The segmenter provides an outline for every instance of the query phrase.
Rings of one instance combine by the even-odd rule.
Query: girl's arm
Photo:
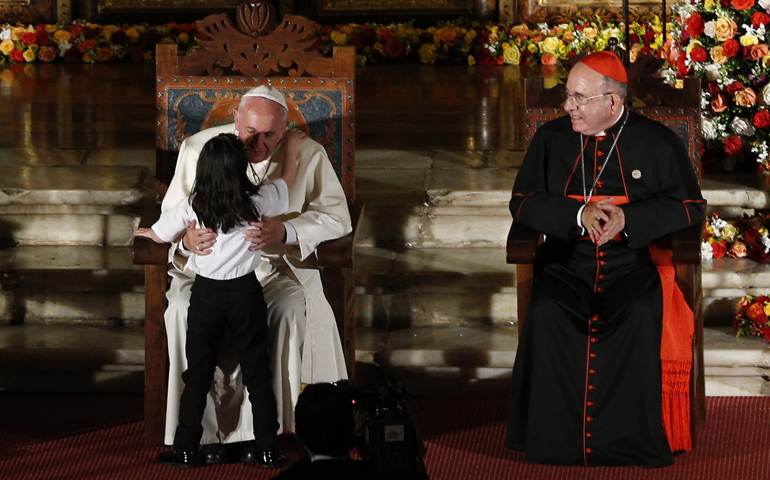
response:
[[[286,183],[290,188],[296,178],[297,164],[297,153],[299,145],[308,137],[301,129],[294,128],[285,132],[284,141],[285,145],[284,152],[284,156],[282,168],[281,177]]]
[[[134,235],[137,237],[143,237],[152,239],[155,243],[166,243],[159,237],[157,235],[151,228],[139,228],[134,231]]]

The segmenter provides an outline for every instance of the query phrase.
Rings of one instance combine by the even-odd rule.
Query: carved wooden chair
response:
[[[321,244],[317,250],[317,264],[321,272],[325,294],[336,316],[349,375],[353,378],[355,362],[354,284],[352,266],[355,237],[362,208],[355,204],[354,165],[355,142],[354,129],[354,85],[355,59],[353,47],[336,47],[332,58],[326,58],[312,48],[313,40],[304,39],[314,23],[303,17],[286,15],[275,29],[274,11],[269,4],[245,2],[238,7],[236,29],[226,14],[211,15],[196,23],[205,36],[198,41],[203,48],[188,55],[178,56],[177,45],[157,45],[156,69],[157,119],[156,130],[156,190],[154,198],[148,200],[140,226],[149,227],[158,219],[159,207],[173,174],[180,144],[188,136],[209,127],[232,122],[232,111],[237,108],[241,95],[254,86],[266,84],[281,90],[288,99],[290,124],[295,125],[324,146],[343,187],[351,213],[353,232],[345,237]],[[168,366],[164,313],[166,306],[168,244],[162,245],[137,238],[134,243],[134,263],[145,265],[146,307],[145,335],[146,339],[145,368],[145,445],[163,445]]]
[[[672,262],[676,267],[677,283],[694,314],[695,324],[693,343],[693,363],[690,383],[691,417],[692,438],[695,439],[694,426],[706,422],[703,352],[703,316],[700,251],[702,225],[697,225],[669,235],[660,242],[661,246],[672,250]],[[700,84],[697,79],[687,79],[683,89],[675,89],[662,84],[656,79],[637,79],[629,88],[629,99],[632,93],[645,100],[645,106],[631,106],[632,110],[663,123],[678,134],[687,147],[697,178],[701,180]],[[536,248],[543,239],[540,233],[527,227],[514,223],[511,227],[507,241],[507,263],[517,265],[517,305],[518,327],[520,333],[531,295]],[[560,91],[563,85],[550,89],[544,89],[541,76],[525,79],[524,142],[525,150],[529,145],[537,128],[550,120],[566,115],[560,105],[564,102]]]

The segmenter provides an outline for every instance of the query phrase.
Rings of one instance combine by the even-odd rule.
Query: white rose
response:
[[[769,84],[762,88],[762,98],[764,102],[765,105],[770,105],[770,84]]]
[[[715,25],[715,21],[711,20],[713,21],[706,22],[704,25],[704,34],[713,39],[716,33]]]
[[[718,134],[718,130],[716,125],[714,121],[708,118],[702,118],[701,125],[701,130],[703,138],[707,140],[712,140],[717,138]]]
[[[12,33],[10,28],[6,28],[1,30],[0,31],[0,41],[9,40],[13,39],[12,38]]]
[[[755,129],[751,122],[746,118],[740,117],[736,117],[730,122],[730,126],[735,133],[739,135],[746,136],[751,136],[755,133]]]
[[[715,81],[721,78],[721,72],[720,74],[721,65],[717,63],[711,63],[713,64],[705,65],[704,69],[706,77],[709,81]]]
[[[770,9],[770,0],[760,0],[757,2],[764,10]]]

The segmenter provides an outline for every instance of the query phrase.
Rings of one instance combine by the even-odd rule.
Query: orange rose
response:
[[[728,108],[729,104],[729,99],[725,93],[720,92],[711,100],[710,105],[713,112],[718,113],[724,112]]]
[[[747,256],[747,249],[745,244],[741,242],[735,242],[731,248],[728,254],[730,257],[737,258],[742,258]]]
[[[750,107],[756,105],[756,94],[753,89],[747,87],[736,92],[734,98],[736,104],[743,107]]]
[[[546,53],[541,57],[541,61],[542,65],[550,66],[555,65],[557,64],[558,60],[557,58],[550,54]]]
[[[731,5],[737,10],[747,10],[752,8],[755,4],[755,0],[731,0]]]
[[[457,36],[457,32],[453,29],[449,28],[443,28],[439,36],[442,42],[451,43],[455,40]]]
[[[51,46],[41,46],[38,55],[38,59],[44,62],[49,62],[54,61],[57,55],[57,52],[55,48]]]
[[[79,43],[77,46],[78,50],[82,53],[84,53],[89,50],[94,48],[95,44],[94,40],[90,39],[84,41]]]
[[[734,37],[738,30],[738,26],[734,20],[723,17],[719,17],[715,22],[715,36],[719,42],[723,42]]]
[[[768,45],[764,44],[759,44],[757,45],[753,45],[747,48],[748,54],[746,59],[754,60],[754,61],[762,59],[769,51]]]
[[[726,252],[726,248],[723,244],[722,242],[715,242],[711,244],[713,256],[713,258],[717,258],[716,259],[724,257],[724,256]]]
[[[753,321],[757,323],[762,324],[766,323],[768,318],[764,312],[764,308],[760,302],[753,302],[746,310],[746,316]]]
[[[112,57],[113,52],[111,48],[109,47],[101,47],[97,49],[97,61],[100,62],[104,62],[109,61]]]

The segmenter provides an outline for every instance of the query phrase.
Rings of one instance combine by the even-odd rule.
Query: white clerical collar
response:
[[[625,106],[623,106],[619,114],[615,119],[612,124],[614,126],[620,119],[623,115],[625,111]],[[599,137],[606,136],[606,131],[603,130],[594,134],[595,137]]]

